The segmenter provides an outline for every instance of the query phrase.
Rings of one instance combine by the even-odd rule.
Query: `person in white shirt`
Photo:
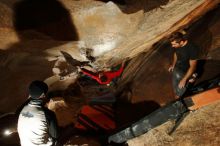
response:
[[[54,112],[50,111],[49,109],[45,107],[45,104],[47,100],[46,94],[48,90],[48,87],[44,82],[40,81],[34,81],[30,84],[29,89],[30,101],[24,106],[19,115],[17,128],[20,140],[21,146],[55,146],[57,142],[58,136],[58,131],[57,120]]]

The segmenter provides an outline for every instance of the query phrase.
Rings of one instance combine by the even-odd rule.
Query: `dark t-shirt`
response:
[[[179,48],[175,48],[175,50],[177,57],[177,61],[175,67],[177,69],[185,73],[188,69],[190,65],[189,62],[189,60],[197,60],[199,56],[199,48],[192,43],[190,42],[189,42],[184,46]]]

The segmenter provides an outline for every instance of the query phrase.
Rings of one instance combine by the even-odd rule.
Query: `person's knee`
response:
[[[186,91],[186,87],[182,88],[177,87],[176,94],[176,96],[181,97],[183,96]]]

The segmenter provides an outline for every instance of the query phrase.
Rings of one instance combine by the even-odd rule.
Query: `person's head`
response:
[[[170,42],[172,47],[175,48],[179,48],[185,45],[183,44],[186,44],[187,40],[186,36],[180,32],[176,32],[172,34],[169,39]]]
[[[102,82],[106,82],[107,81],[107,77],[101,72],[99,73],[99,77]]]
[[[35,80],[37,81],[33,81],[29,86],[29,94],[31,99],[33,99],[38,100],[36,99],[43,100],[46,96],[46,94],[48,90],[48,88],[47,84],[42,81],[41,81]]]

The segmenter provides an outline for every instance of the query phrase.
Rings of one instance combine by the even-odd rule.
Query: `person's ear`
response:
[[[180,45],[183,45],[185,42],[185,40],[181,40],[183,41],[180,41]]]
[[[45,93],[42,93],[39,98],[40,99],[41,97],[41,99],[46,97]]]

